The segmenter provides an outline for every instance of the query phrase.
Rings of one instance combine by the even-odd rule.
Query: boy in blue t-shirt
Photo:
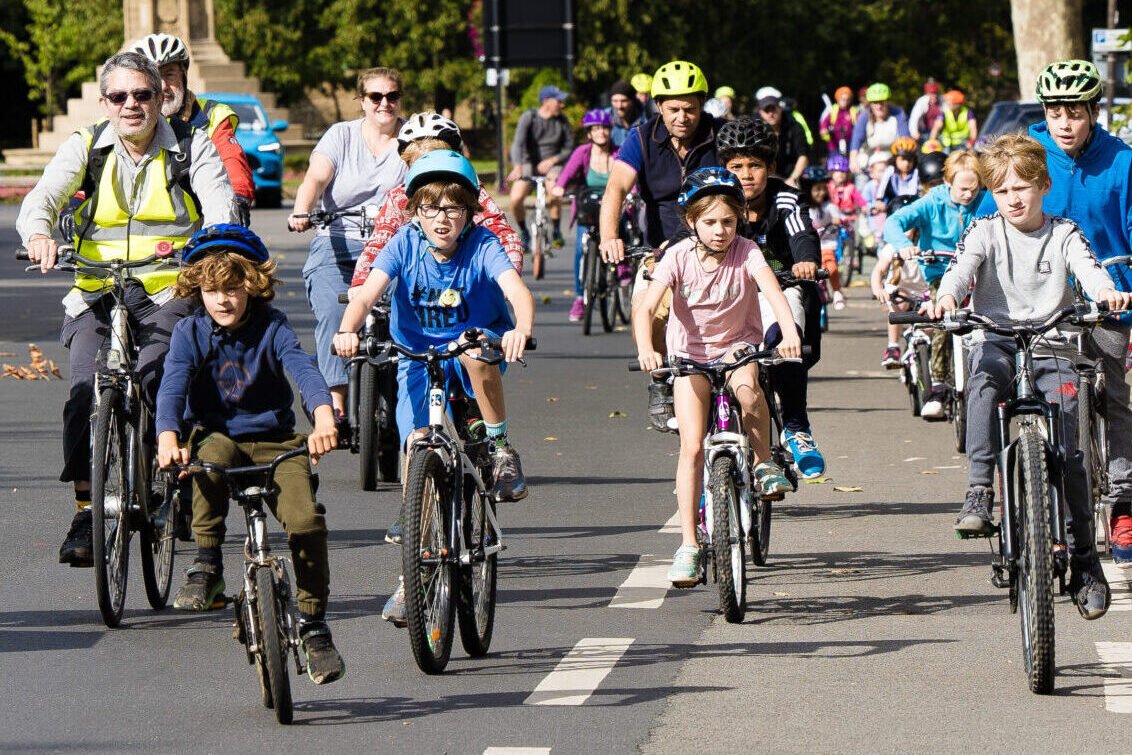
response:
[[[468,328],[479,328],[491,337],[502,337],[502,354],[508,363],[520,359],[533,328],[534,301],[493,233],[468,222],[480,209],[478,201],[479,180],[467,159],[452,150],[437,150],[424,155],[415,161],[404,182],[413,222],[401,229],[376,259],[370,276],[347,308],[334,342],[338,355],[349,358],[358,352],[358,331],[371,308],[394,279],[399,282],[392,296],[391,336],[397,343],[416,352],[458,340]],[[527,496],[527,488],[517,453],[508,441],[501,367],[480,362],[465,353],[451,369],[459,377],[467,394],[476,398],[493,448],[493,497],[498,501],[519,501]],[[404,449],[414,430],[428,427],[427,374],[423,364],[406,360],[399,363],[397,421]],[[507,304],[513,306],[517,323],[513,323]]]

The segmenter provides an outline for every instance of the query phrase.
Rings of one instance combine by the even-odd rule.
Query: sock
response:
[[[894,348],[898,349],[899,348],[899,344],[895,342],[889,342],[888,344],[888,348]]]
[[[78,512],[89,509],[91,505],[91,495],[89,490],[84,491],[75,491],[75,502]]]
[[[317,615],[309,614],[300,610],[299,613],[299,630],[301,635],[303,633],[312,625],[316,624],[321,625],[325,623],[323,615]]]
[[[197,555],[194,560],[203,563],[218,567],[222,567],[222,556],[221,547],[198,547]]]
[[[507,420],[505,419],[499,423],[485,423],[486,433],[488,439],[494,442],[496,446],[502,446],[507,445]]]

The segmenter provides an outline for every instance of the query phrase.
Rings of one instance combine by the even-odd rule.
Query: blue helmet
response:
[[[478,177],[470,161],[458,152],[442,149],[428,152],[414,161],[405,178],[406,195],[411,198],[421,186],[440,180],[452,181],[462,185],[474,194],[478,195],[479,189]]]
[[[269,260],[269,252],[258,235],[245,226],[233,224],[216,224],[202,229],[195,233],[182,249],[182,264],[188,264],[198,261],[208,254],[221,251],[235,252],[258,264]]]
[[[745,203],[741,182],[735,174],[725,168],[717,167],[704,167],[696,170],[686,177],[681,187],[681,191],[677,199],[678,205],[682,208],[698,197],[714,194],[729,194],[741,204]]]

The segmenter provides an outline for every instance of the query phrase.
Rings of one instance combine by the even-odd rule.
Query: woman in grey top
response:
[[[309,218],[299,217],[315,209],[334,211],[368,205],[380,206],[388,190],[402,183],[406,168],[398,154],[396,137],[403,121],[400,115],[402,80],[399,72],[389,68],[372,68],[358,75],[357,96],[361,101],[362,118],[335,124],[324,134],[312,152],[308,170],[297,192],[293,212],[288,221],[290,230],[305,231],[311,227]],[[344,418],[347,387],[347,374],[342,360],[330,354],[332,340],[346,306],[338,303],[338,295],[347,291],[354,267],[364,245],[366,233],[355,223],[340,218],[326,228],[320,228],[311,243],[309,256],[303,268],[307,297],[316,317],[316,350],[319,367],[330,388],[336,417]]]

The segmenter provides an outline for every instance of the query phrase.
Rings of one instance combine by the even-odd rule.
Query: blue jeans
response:
[[[303,269],[303,275],[307,298],[316,318],[315,335],[317,361],[320,371],[329,387],[345,386],[349,381],[343,359],[330,354],[334,335],[338,330],[346,305],[338,303],[338,296],[347,292],[356,261],[364,245],[361,240],[330,236],[316,236],[311,242],[310,253]]]
[[[583,263],[584,251],[583,240],[587,233],[594,234],[597,230],[591,226],[577,225],[576,230],[574,261],[575,294],[578,298],[583,296]]]

